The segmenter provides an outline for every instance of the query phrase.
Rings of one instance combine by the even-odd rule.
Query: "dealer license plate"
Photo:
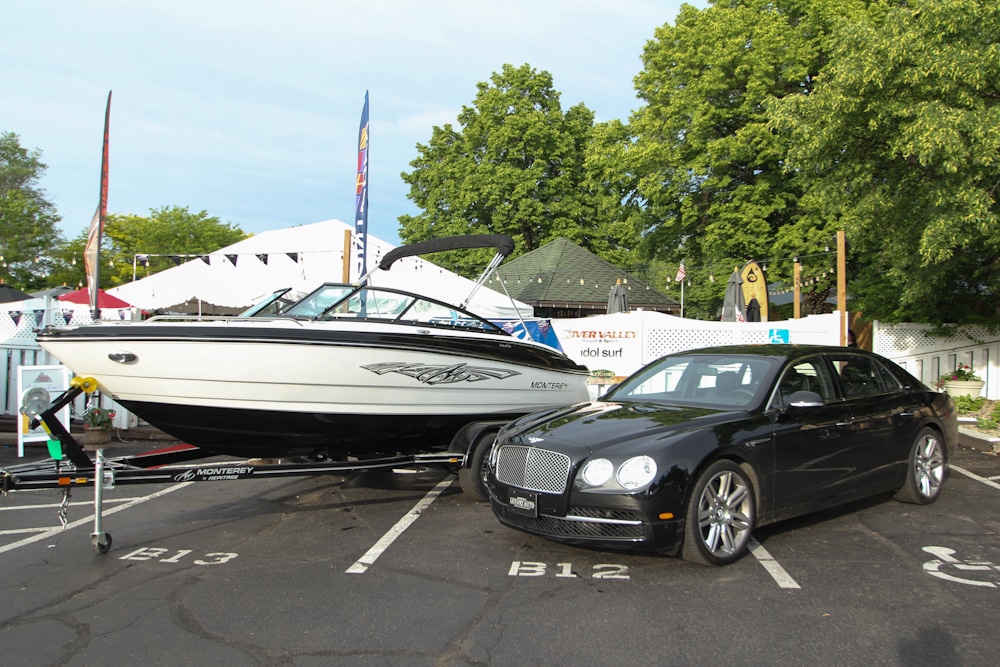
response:
[[[509,489],[509,504],[511,512],[531,517],[538,517],[538,494],[536,493],[514,489]]]

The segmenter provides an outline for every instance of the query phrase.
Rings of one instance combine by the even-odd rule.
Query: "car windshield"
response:
[[[732,409],[746,408],[755,403],[763,390],[763,380],[777,361],[769,357],[759,357],[740,355],[679,355],[664,358],[633,375],[609,393],[605,400],[622,401],[663,402],[673,404],[693,405]]]

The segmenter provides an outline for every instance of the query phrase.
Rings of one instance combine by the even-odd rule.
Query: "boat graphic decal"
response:
[[[390,373],[398,373],[412,377],[423,383],[432,385],[462,382],[475,382],[491,379],[497,379],[501,380],[521,374],[516,371],[507,369],[471,366],[464,363],[449,365],[432,365],[416,363],[398,362],[386,362],[360,366],[379,375]]]

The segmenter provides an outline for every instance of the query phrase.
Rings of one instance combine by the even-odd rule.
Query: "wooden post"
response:
[[[344,229],[344,236],[343,258],[342,275],[342,283],[349,283],[351,264],[351,239],[352,233],[350,229]]]
[[[794,261],[793,284],[793,293],[794,297],[793,302],[793,319],[799,319],[801,315],[801,309],[800,305],[801,299],[801,264],[796,257]]]
[[[848,341],[848,317],[846,303],[846,238],[844,230],[839,230],[836,235],[837,243],[837,297],[838,309],[840,313],[840,342],[841,346],[846,346]]]

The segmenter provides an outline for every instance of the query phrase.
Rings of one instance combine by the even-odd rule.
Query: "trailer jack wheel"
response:
[[[112,543],[112,537],[110,533],[104,532],[91,535],[92,546],[99,554],[105,554],[110,550]]]

